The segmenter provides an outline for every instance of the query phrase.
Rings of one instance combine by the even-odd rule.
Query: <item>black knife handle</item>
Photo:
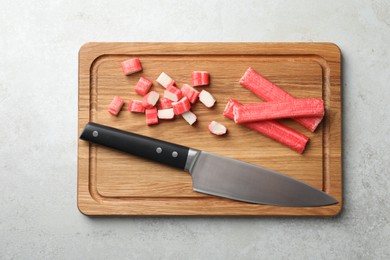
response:
[[[182,169],[184,169],[186,164],[189,148],[184,146],[179,145],[148,137],[124,131],[114,128],[90,122],[85,127],[80,137],[80,139],[115,149],[134,155],[140,156],[144,158],[153,160],[164,164]]]

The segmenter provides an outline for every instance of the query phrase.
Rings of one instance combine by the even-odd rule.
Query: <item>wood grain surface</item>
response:
[[[185,172],[103,147],[78,140],[78,206],[81,212],[87,215],[182,215],[265,216],[333,216],[338,214],[342,207],[341,116],[341,53],[336,45],[329,43],[87,43],[81,47],[79,54],[79,135],[88,121],[95,122],[175,143],[241,160],[274,170],[298,179],[323,190],[338,200],[338,204],[321,207],[283,207],[245,203],[198,193],[192,190],[191,176]],[[302,155],[270,139],[244,127],[236,125],[222,114],[229,97],[244,103],[259,102],[259,98],[237,82],[249,66],[297,98],[324,98],[326,115],[318,129],[313,134],[292,120],[279,121],[310,137],[309,144]],[[146,126],[144,114],[130,113],[127,109],[129,99],[142,99],[133,89],[141,75],[154,80],[153,89],[162,94],[164,89],[154,81],[163,70],[179,84],[190,83],[192,70],[209,70],[211,84],[202,88],[212,93],[218,102],[211,110],[198,102],[192,109],[199,121],[192,127],[179,117],[172,121],[161,121],[158,125]],[[140,57],[144,71],[125,77],[121,70],[120,62],[133,57]],[[121,96],[127,102],[117,118],[106,111],[114,95]],[[207,125],[212,119],[226,125],[229,133],[224,136],[214,136],[208,132]]]

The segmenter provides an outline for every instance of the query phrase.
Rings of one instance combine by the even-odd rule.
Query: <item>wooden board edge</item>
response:
[[[255,55],[264,54],[262,55],[275,54],[276,49],[280,55],[298,54],[307,55],[309,49],[312,53],[320,56],[324,58],[328,61],[340,61],[341,53],[341,49],[337,44],[330,42],[262,42],[264,43],[250,42],[241,43],[233,42],[87,42],[80,47],[79,53],[85,57],[96,58],[101,55],[106,54],[144,54],[185,55],[192,54],[205,55],[209,54],[218,55]],[[159,46],[164,45],[167,48],[161,49]],[[87,54],[93,53],[92,56]],[[128,52],[124,51],[125,48]]]

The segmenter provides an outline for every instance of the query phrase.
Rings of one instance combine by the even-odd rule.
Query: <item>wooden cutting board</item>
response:
[[[190,175],[183,171],[78,140],[78,206],[81,212],[87,215],[193,215],[286,216],[333,216],[338,214],[342,207],[341,126],[341,53],[336,45],[328,43],[87,43],[81,47],[79,54],[79,135],[88,121],[95,122],[144,135],[230,157],[278,171],[321,189],[341,202],[332,206],[295,208],[244,203],[194,192]],[[322,97],[325,102],[326,117],[314,134],[310,132],[292,120],[281,120],[284,124],[310,137],[310,142],[302,155],[270,139],[244,127],[236,125],[222,114],[229,97],[244,103],[259,102],[259,98],[237,82],[249,66],[297,98]],[[210,71],[211,84],[205,87],[217,100],[215,107],[208,109],[198,102],[192,109],[199,121],[192,127],[179,117],[172,121],[163,121],[153,126],[146,126],[144,114],[130,113],[127,109],[129,99],[142,99],[134,91],[134,86],[141,75],[154,81],[153,89],[162,94],[164,89],[155,82],[159,74],[164,71],[179,84],[191,83],[191,73],[194,69]],[[120,62],[133,57],[140,57],[144,71],[125,77],[121,70]],[[117,118],[106,111],[114,95],[120,96],[127,102]],[[224,136],[214,136],[208,132],[207,125],[212,119],[226,125],[229,133]]]

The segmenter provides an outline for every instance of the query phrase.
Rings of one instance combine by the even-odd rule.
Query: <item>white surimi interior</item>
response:
[[[212,121],[209,126],[209,128],[210,132],[215,133],[213,134],[220,135],[225,134],[227,130],[225,126],[215,121]]]
[[[172,101],[176,102],[178,101],[178,97],[174,94],[173,93],[166,90],[164,92],[164,97]]]
[[[151,92],[151,93],[148,97],[148,103],[154,106],[157,102],[159,98],[159,94],[156,92]]]
[[[170,83],[171,83],[173,79],[166,74],[167,73],[162,72],[159,76],[156,81],[165,88],[167,88]]]
[[[158,110],[158,118],[161,119],[170,119],[174,118],[174,113],[173,108],[170,108],[166,109]]]
[[[189,124],[191,125],[195,123],[197,119],[197,116],[193,113],[190,111],[188,111],[184,113],[183,112],[182,116],[188,123]]]
[[[199,100],[207,107],[211,107],[215,104],[215,100],[213,96],[208,92],[204,90],[202,90],[199,96]]]

